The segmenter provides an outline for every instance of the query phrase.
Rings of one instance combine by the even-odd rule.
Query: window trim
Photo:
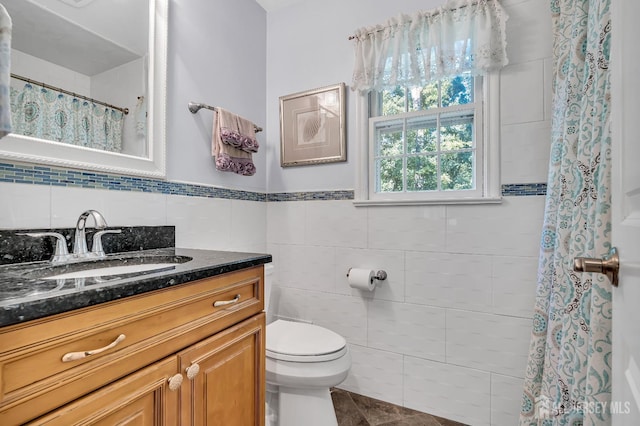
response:
[[[457,192],[447,195],[444,191],[435,193],[418,192],[406,198],[397,193],[392,197],[386,197],[382,194],[378,197],[370,197],[370,187],[374,185],[373,178],[373,157],[369,137],[370,132],[369,113],[369,97],[367,93],[358,92],[356,98],[356,133],[358,144],[355,201],[354,206],[401,205],[427,205],[500,203],[502,199],[500,192],[500,151],[499,138],[500,134],[499,111],[499,71],[484,74],[482,83],[483,97],[481,106],[483,141],[482,152],[478,152],[479,160],[478,166],[482,167],[483,175],[477,182],[477,189],[482,189],[467,197],[458,196],[462,192]]]

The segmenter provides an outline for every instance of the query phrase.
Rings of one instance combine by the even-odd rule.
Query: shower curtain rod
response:
[[[61,88],[50,85],[43,82],[39,82],[13,73],[11,73],[11,77],[32,84],[45,88],[66,94],[101,105],[108,107],[121,112],[126,115],[129,113],[129,108],[123,108],[119,107],[103,102],[99,101],[95,99],[83,96]]]

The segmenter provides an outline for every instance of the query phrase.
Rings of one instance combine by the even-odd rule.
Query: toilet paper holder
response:
[[[374,276],[371,278],[380,281],[388,279],[387,278],[387,272],[383,270],[378,270]],[[348,272],[347,272],[346,276],[349,277],[349,274],[352,268],[349,268]]]

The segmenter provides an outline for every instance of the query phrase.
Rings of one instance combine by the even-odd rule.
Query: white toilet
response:
[[[338,426],[330,394],[329,389],[345,380],[351,366],[351,357],[344,338],[330,330],[316,325],[279,319],[267,324],[266,332],[267,426]],[[268,307],[273,281],[273,265],[268,263],[265,267],[265,311]]]

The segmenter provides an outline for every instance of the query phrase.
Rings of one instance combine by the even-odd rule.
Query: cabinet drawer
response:
[[[0,330],[0,424],[20,423],[50,410],[100,387],[232,325],[263,310],[262,290],[263,268],[260,266],[181,285],[38,320]],[[121,335],[126,336],[115,345],[98,353],[82,357],[86,353],[112,344]],[[76,352],[80,358],[65,362],[63,355]]]

